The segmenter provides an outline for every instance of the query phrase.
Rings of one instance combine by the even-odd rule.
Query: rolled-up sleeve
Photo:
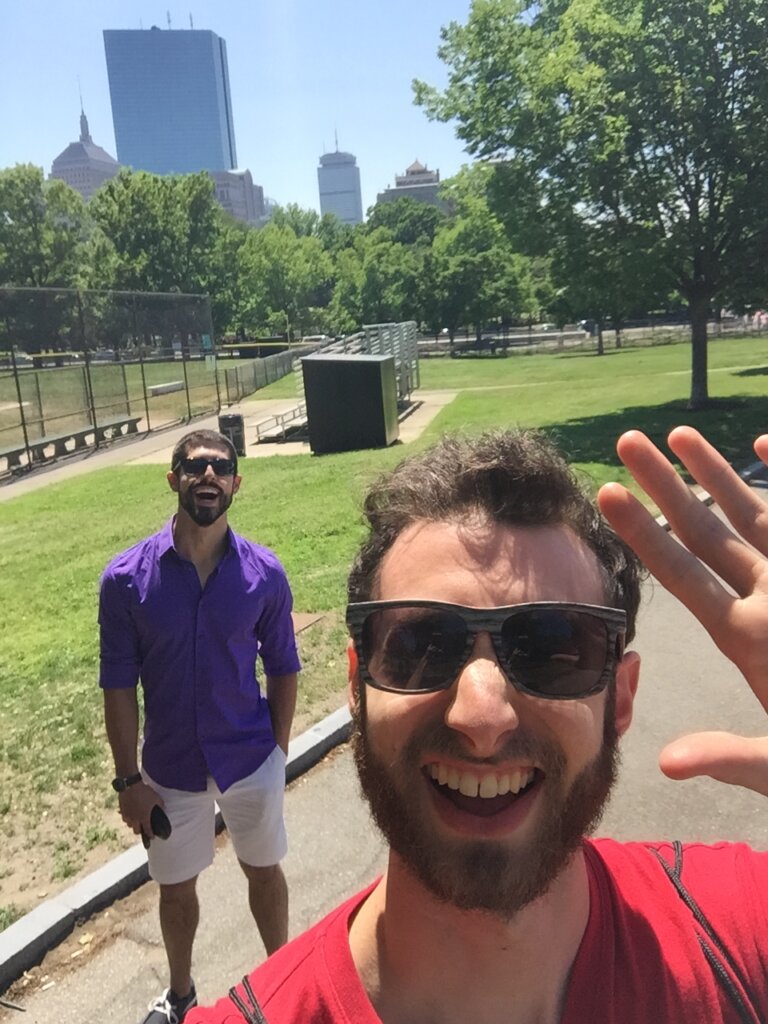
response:
[[[274,568],[270,582],[270,592],[258,624],[259,651],[266,674],[271,676],[288,675],[299,671],[301,666],[297,651],[294,628],[291,614],[293,601],[291,591],[282,566]]]
[[[134,621],[130,611],[128,590],[108,567],[101,578],[98,621],[100,630],[100,662],[99,685],[104,689],[136,688],[138,682],[141,664],[139,641]]]

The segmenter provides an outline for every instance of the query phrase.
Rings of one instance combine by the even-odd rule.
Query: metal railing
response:
[[[303,425],[306,421],[306,404],[302,401],[294,408],[284,413],[274,415],[258,423],[255,428],[257,437],[257,442],[269,440],[285,440],[288,435],[289,428],[293,430]]]

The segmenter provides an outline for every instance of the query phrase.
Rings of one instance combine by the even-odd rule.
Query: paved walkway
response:
[[[109,466],[147,463],[168,466],[174,444],[191,429],[218,429],[218,416],[211,415],[174,427],[134,437],[118,439],[106,446],[78,455],[57,460],[23,475],[5,480],[0,485],[0,501],[7,500],[62,480],[69,479]],[[228,414],[240,413],[244,417],[247,457],[285,456],[311,453],[307,442],[255,444],[256,425],[272,416],[279,415],[296,407],[296,399],[253,399],[227,409]],[[414,408],[400,423],[400,440],[405,443],[416,439],[442,408],[451,402],[457,391],[419,391],[414,394]]]

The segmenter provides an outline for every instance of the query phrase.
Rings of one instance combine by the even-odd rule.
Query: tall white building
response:
[[[50,178],[63,180],[82,195],[87,201],[102,183],[116,176],[120,170],[120,166],[116,160],[101,147],[95,144],[90,136],[87,118],[81,109],[80,122],[80,141],[70,143],[53,161]]]
[[[319,156],[320,166],[317,168],[321,214],[330,213],[334,214],[344,223],[352,225],[362,223],[363,217],[360,172],[356,164],[356,157],[350,153],[337,151]]]

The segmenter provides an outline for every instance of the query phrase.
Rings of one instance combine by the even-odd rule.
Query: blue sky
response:
[[[431,123],[413,103],[410,82],[415,76],[438,86],[446,82],[446,71],[436,54],[441,26],[452,20],[465,22],[471,0],[262,0],[120,2],[112,0],[5,0],[0,5],[0,168],[27,161],[44,167],[47,176],[54,157],[79,135],[78,77],[93,140],[116,156],[102,33],[103,28],[166,27],[168,10],[173,28],[188,28],[191,13],[195,28],[211,29],[226,39],[239,166],[248,167],[267,195],[281,203],[296,202],[305,207],[318,207],[316,167],[321,152],[334,148],[334,130],[338,132],[339,148],[354,153],[360,166],[364,208],[416,158],[449,178],[468,158],[451,125]]]

